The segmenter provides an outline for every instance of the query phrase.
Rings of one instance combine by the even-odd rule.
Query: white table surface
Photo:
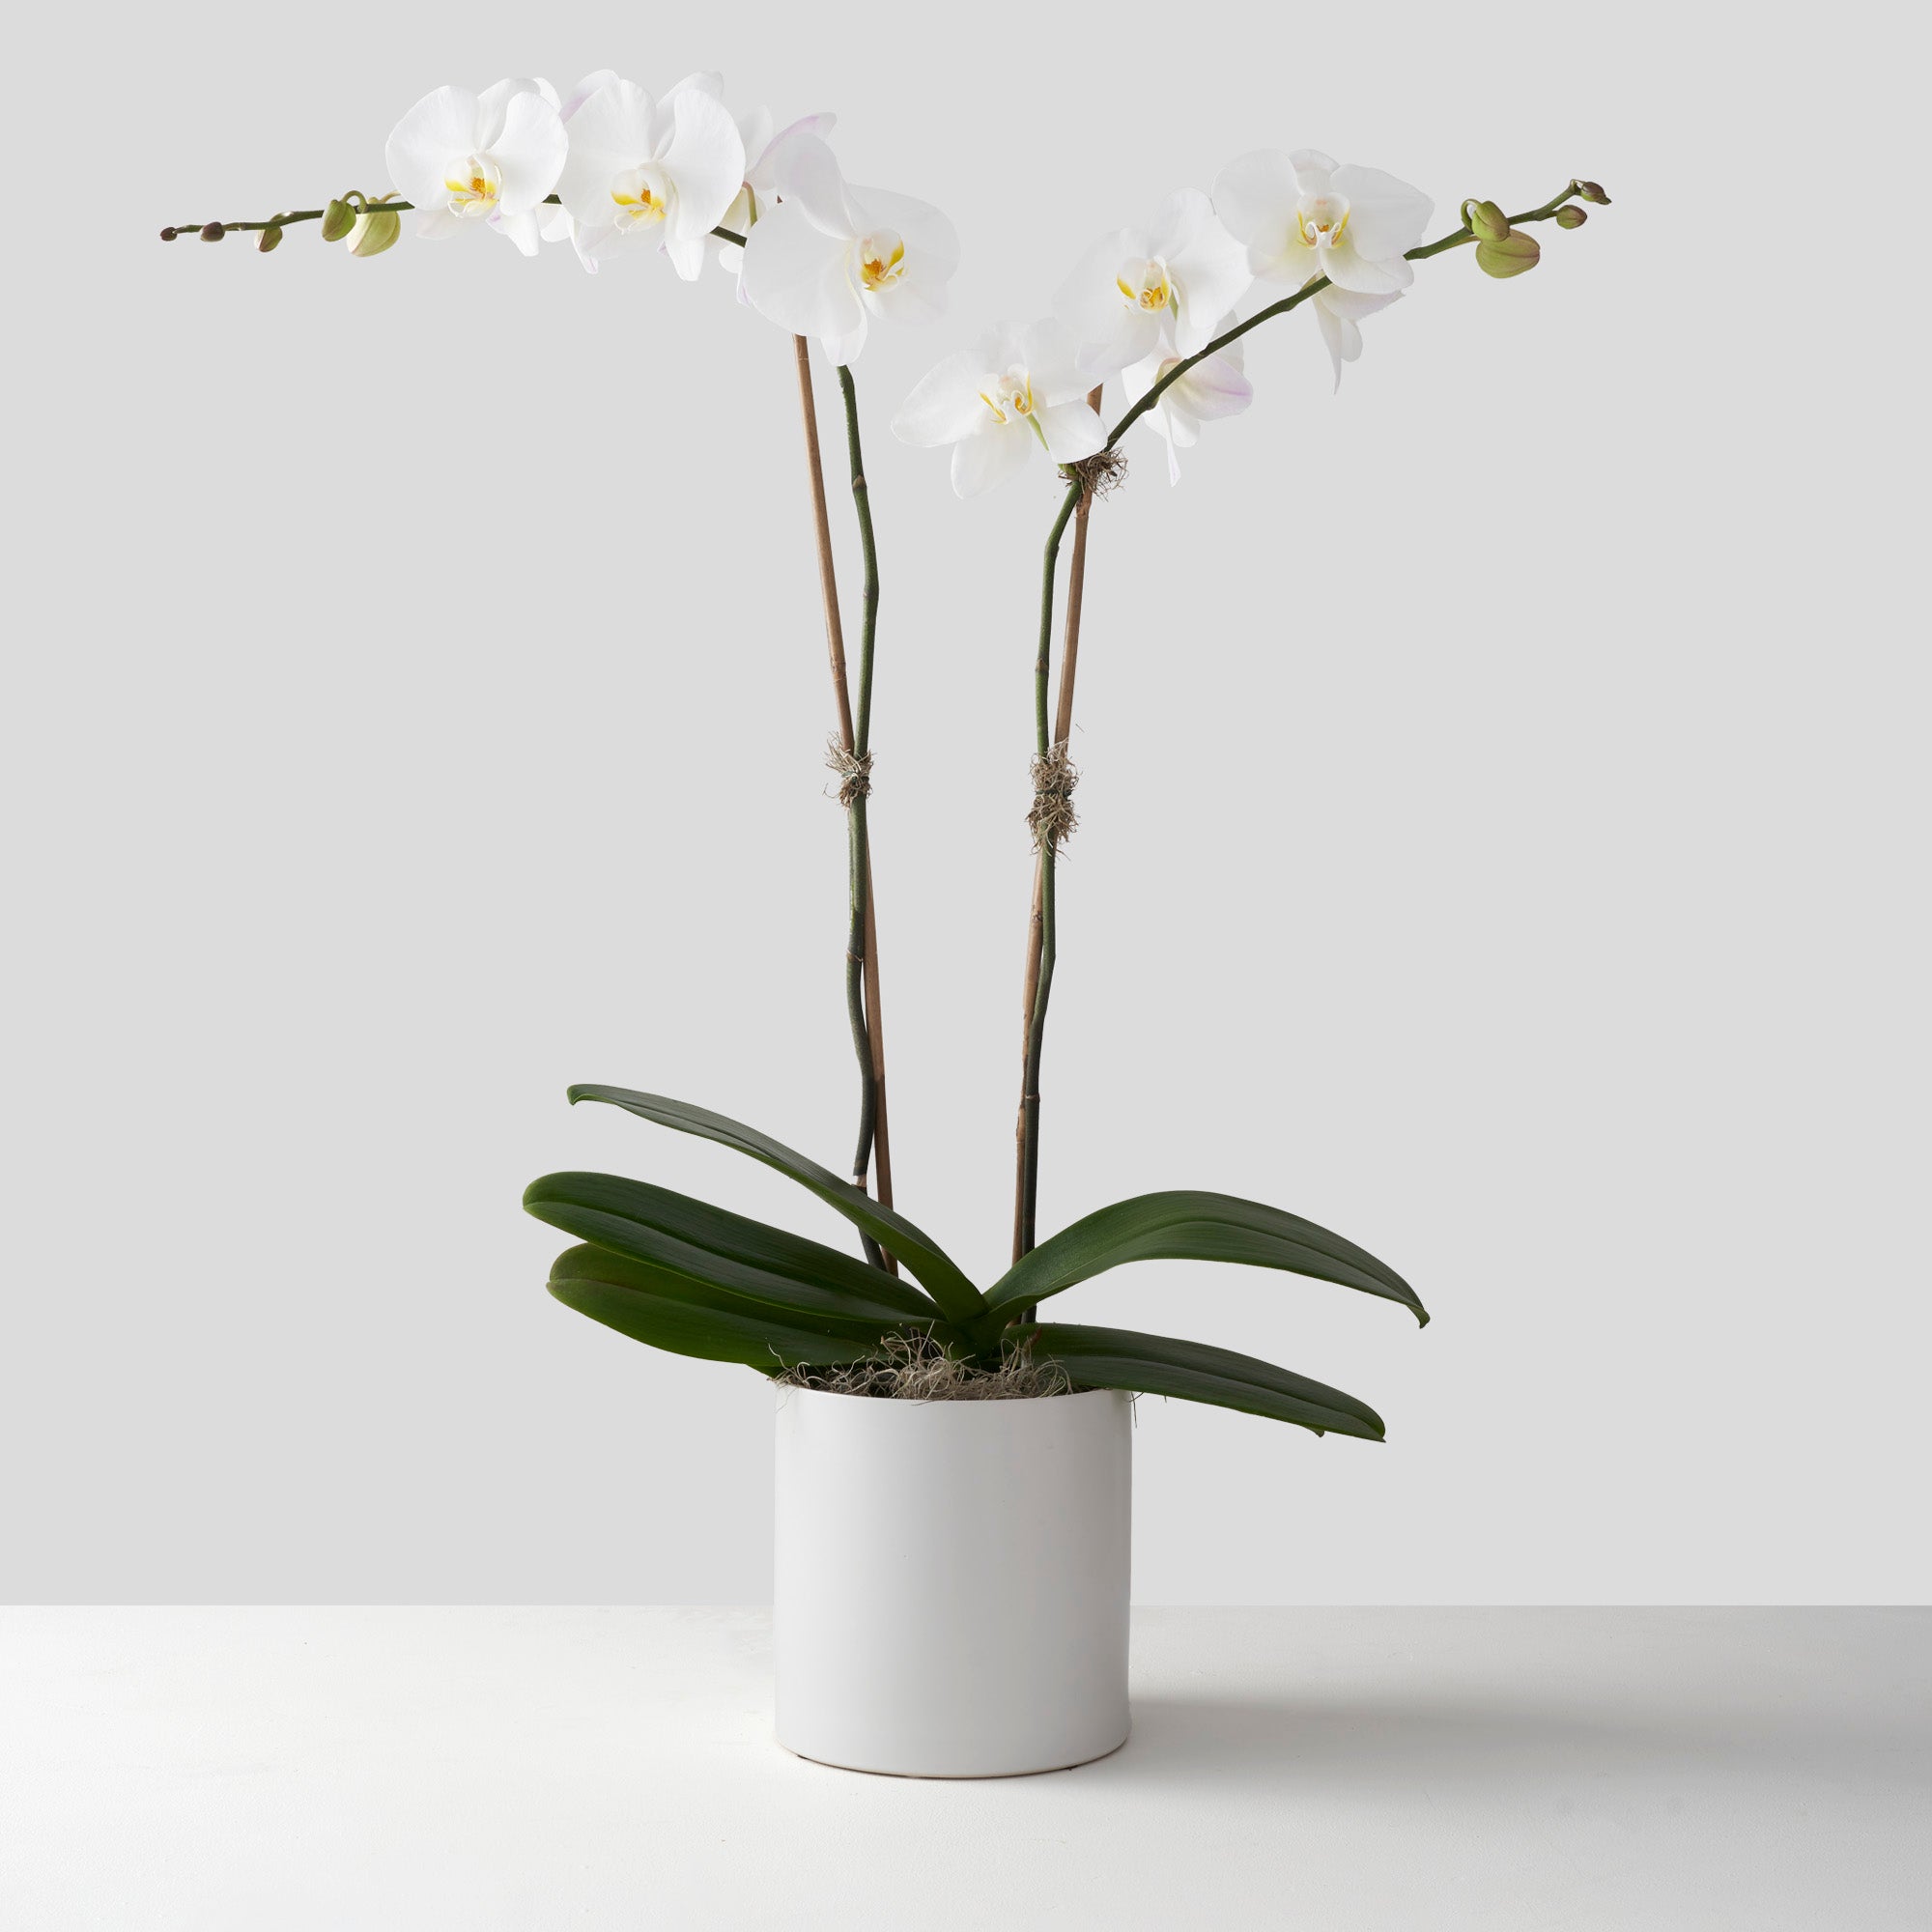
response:
[[[1909,1610],[1137,1610],[1134,1736],[1112,1759],[1042,1777],[952,1784],[854,1776],[795,1760],[769,1742],[768,1617],[764,1611],[623,1608],[195,1609],[0,1610],[0,1923],[13,1932],[66,1928],[406,1928],[1058,1927],[1580,1928],[1870,1932],[1932,1926],[1932,1613]]]

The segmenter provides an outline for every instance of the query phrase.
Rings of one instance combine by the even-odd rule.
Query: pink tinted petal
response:
[[[859,234],[864,220],[853,208],[836,157],[823,139],[806,132],[785,138],[775,160],[776,192],[822,233],[849,241]]]

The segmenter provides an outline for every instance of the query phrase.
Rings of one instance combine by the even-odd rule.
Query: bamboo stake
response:
[[[851,753],[855,744],[840,616],[808,342],[805,336],[794,337],[803,424],[808,460],[824,622],[838,721],[838,741],[843,752]]]
[[[861,1081],[860,1125],[853,1164],[853,1180],[863,1190],[868,1186],[868,1171],[875,1162],[883,1176],[890,1177],[890,1150],[882,1146],[883,1041],[874,1036],[870,1015],[879,1012],[870,860],[863,795],[847,803],[850,920],[846,951],[847,1011]],[[849,756],[861,751],[851,703],[808,339],[795,335],[794,342],[827,645],[838,717],[838,745]],[[874,1238],[861,1231],[862,1249],[874,1264],[890,1264]],[[872,606],[876,601],[876,583],[868,554],[868,587]],[[867,697],[871,612],[867,610]],[[890,1206],[890,1193],[877,1197]]]

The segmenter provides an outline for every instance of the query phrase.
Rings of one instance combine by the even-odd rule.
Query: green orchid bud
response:
[[[281,243],[284,232],[281,227],[271,224],[263,229],[260,233],[257,245],[259,252],[266,253],[270,252]]]
[[[349,233],[355,220],[355,213],[343,199],[330,199],[325,211],[321,225],[321,235],[324,242],[334,242]]]
[[[1481,241],[1499,241],[1511,234],[1511,227],[1505,214],[1494,202],[1486,200],[1464,203],[1464,221]]]
[[[204,242],[216,242],[222,240],[226,232],[224,225],[217,221],[211,221],[199,230],[200,237]]]
[[[1583,200],[1599,205],[1610,206],[1610,199],[1601,185],[1592,182],[1580,181],[1576,184],[1577,191]]]
[[[1497,239],[1478,241],[1475,252],[1478,265],[1486,273],[1497,278],[1509,278],[1534,269],[1540,258],[1540,247],[1533,238],[1520,232],[1510,232]]]
[[[1585,210],[1573,204],[1566,204],[1556,211],[1555,217],[1558,226],[1569,231],[1581,227],[1587,219],[1587,214]]]
[[[400,213],[388,209],[372,206],[355,219],[349,242],[349,252],[360,258],[368,258],[380,254],[394,244],[400,234]]]

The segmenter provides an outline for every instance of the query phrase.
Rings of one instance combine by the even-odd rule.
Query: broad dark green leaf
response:
[[[1403,1303],[1425,1324],[1430,1318],[1413,1291],[1400,1275],[1362,1248],[1305,1219],[1264,1205],[1210,1192],[1172,1191],[1139,1196],[1103,1208],[1074,1223],[1030,1252],[986,1293],[992,1310],[1009,1313],[1124,1263],[1162,1259],[1198,1260],[1266,1266],[1310,1276]]]
[[[1076,1383],[1175,1397],[1230,1407],[1294,1424],[1321,1434],[1330,1432],[1375,1440],[1384,1439],[1384,1424],[1373,1409],[1349,1394],[1252,1357],[1201,1344],[1128,1331],[1076,1324],[1041,1323],[1015,1332],[1030,1343],[1037,1359],[1057,1361]]]
[[[798,1182],[869,1235],[922,1283],[951,1321],[965,1324],[985,1314],[985,1299],[937,1243],[903,1216],[883,1206],[836,1174],[744,1123],[668,1097],[602,1085],[579,1084],[568,1089],[571,1101],[591,1100],[615,1105],[653,1122],[717,1142],[758,1160]]]
[[[560,1173],[531,1182],[523,1199],[527,1211],[569,1235],[687,1279],[784,1310],[895,1323],[940,1324],[941,1312],[925,1294],[883,1270],[821,1244],[646,1182],[597,1173]]]
[[[889,1330],[885,1323],[864,1332],[863,1324],[784,1314],[765,1304],[706,1286],[588,1244],[567,1250],[553,1265],[548,1286],[552,1294],[567,1306],[649,1346],[691,1356],[742,1363],[770,1372],[802,1363],[838,1363],[862,1358]]]

